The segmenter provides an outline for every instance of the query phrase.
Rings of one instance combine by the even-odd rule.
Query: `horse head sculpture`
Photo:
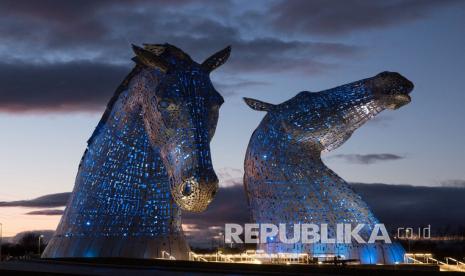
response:
[[[226,61],[230,53],[230,46],[213,55],[200,64],[192,60],[185,52],[170,44],[146,44],[142,47],[133,46],[135,66],[116,91],[90,139],[80,164],[73,192],[54,236],[43,253],[43,257],[51,258],[74,257],[116,257],[149,258],[162,257],[165,252],[178,259],[188,259],[189,247],[185,240],[181,225],[181,209],[196,212],[203,211],[213,199],[218,188],[218,180],[212,165],[209,145],[217,126],[219,109],[224,100],[212,85],[209,74]]]
[[[209,145],[215,131],[218,120],[219,109],[224,101],[222,97],[213,86],[209,76],[210,72],[225,62],[229,56],[230,51],[229,47],[215,54],[200,64],[193,61],[189,56],[179,49],[171,45],[145,45],[145,49],[137,46],[132,46],[136,55],[134,60],[141,69],[134,82],[134,93],[139,94],[134,104],[142,106],[143,119],[151,142],[154,146],[160,149],[162,159],[170,179],[171,193],[176,203],[184,210],[199,212],[204,210],[212,200],[218,188],[218,180],[212,166],[210,149]]]
[[[251,108],[260,111],[268,111],[266,119],[270,127],[279,128],[282,133],[292,138],[295,142],[303,142],[327,152],[332,150],[343,144],[357,128],[380,112],[385,109],[397,109],[411,101],[409,94],[414,87],[412,83],[398,73],[390,72],[383,72],[373,77],[358,81],[331,89],[315,93],[306,91],[300,93],[291,99],[279,105],[275,105],[248,98],[243,99]]]
[[[335,237],[337,223],[364,224],[369,228],[362,231],[361,235],[366,238],[370,236],[370,230],[379,222],[366,204],[350,187],[345,181],[327,167],[321,160],[321,153],[333,150],[349,139],[354,131],[367,121],[385,109],[397,109],[411,101],[409,94],[413,88],[413,83],[397,73],[383,72],[373,77],[315,93],[304,91],[289,100],[277,105],[248,98],[244,99],[253,110],[266,111],[266,115],[251,137],[245,159],[245,167],[244,184],[250,207],[252,220],[257,223],[285,223],[291,225],[298,223],[324,223],[329,225],[328,233]],[[350,244],[286,244],[277,242],[259,245],[269,253],[286,252],[304,252],[316,255],[342,255],[350,259],[358,259],[363,263],[394,263],[403,260],[403,248],[397,244],[354,245]]]

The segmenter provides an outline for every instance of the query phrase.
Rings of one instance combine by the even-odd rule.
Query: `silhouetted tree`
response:
[[[2,245],[2,252],[3,258],[6,258],[8,256],[17,257],[24,256],[25,254],[25,252],[24,247],[18,244],[9,243],[5,243],[3,244]]]
[[[27,233],[19,240],[18,244],[23,247],[26,254],[37,254],[39,249],[39,240],[40,234],[34,233]],[[41,243],[40,246],[42,252],[45,246],[45,245],[42,240],[40,240]]]

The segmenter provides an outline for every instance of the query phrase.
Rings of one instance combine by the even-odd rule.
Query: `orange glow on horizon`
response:
[[[18,233],[25,231],[40,230],[55,230],[62,215],[26,215],[27,212],[40,210],[37,208],[13,207],[0,207],[0,222],[3,226],[3,237],[14,237]],[[55,209],[65,209],[63,208],[52,208]]]

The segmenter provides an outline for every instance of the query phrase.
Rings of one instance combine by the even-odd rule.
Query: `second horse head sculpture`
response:
[[[328,224],[328,235],[336,237],[336,224],[364,224],[368,227],[360,234],[368,240],[370,230],[379,222],[367,205],[350,187],[346,182],[321,162],[321,153],[333,150],[349,139],[354,131],[384,109],[396,109],[410,102],[409,94],[413,88],[413,83],[397,73],[383,72],[371,78],[365,79],[316,93],[302,92],[289,100],[277,105],[246,98],[246,102],[253,110],[266,111],[266,115],[251,137],[246,154],[244,182],[253,222],[278,224],[285,223],[291,228],[296,224]],[[259,245],[269,253],[287,252],[292,253],[309,253],[313,255],[340,256],[351,259],[358,259],[363,263],[393,263],[403,260],[403,249],[399,244],[385,245],[376,244],[370,245],[334,244],[315,243],[311,244],[287,244],[276,241]]]

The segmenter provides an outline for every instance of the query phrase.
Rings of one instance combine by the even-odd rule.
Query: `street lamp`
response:
[[[2,244],[3,232],[2,234],[3,230],[3,225],[4,224],[0,223],[0,263],[2,260]]]
[[[40,257],[40,252],[41,254],[40,250],[41,244],[41,240],[44,236],[41,234],[38,239],[38,253]]]
[[[406,230],[406,235],[408,243],[408,251],[410,254],[410,230],[408,227]]]
[[[223,233],[221,232],[219,232],[220,239],[219,242],[219,247],[221,247],[223,242],[224,237],[223,239]]]

